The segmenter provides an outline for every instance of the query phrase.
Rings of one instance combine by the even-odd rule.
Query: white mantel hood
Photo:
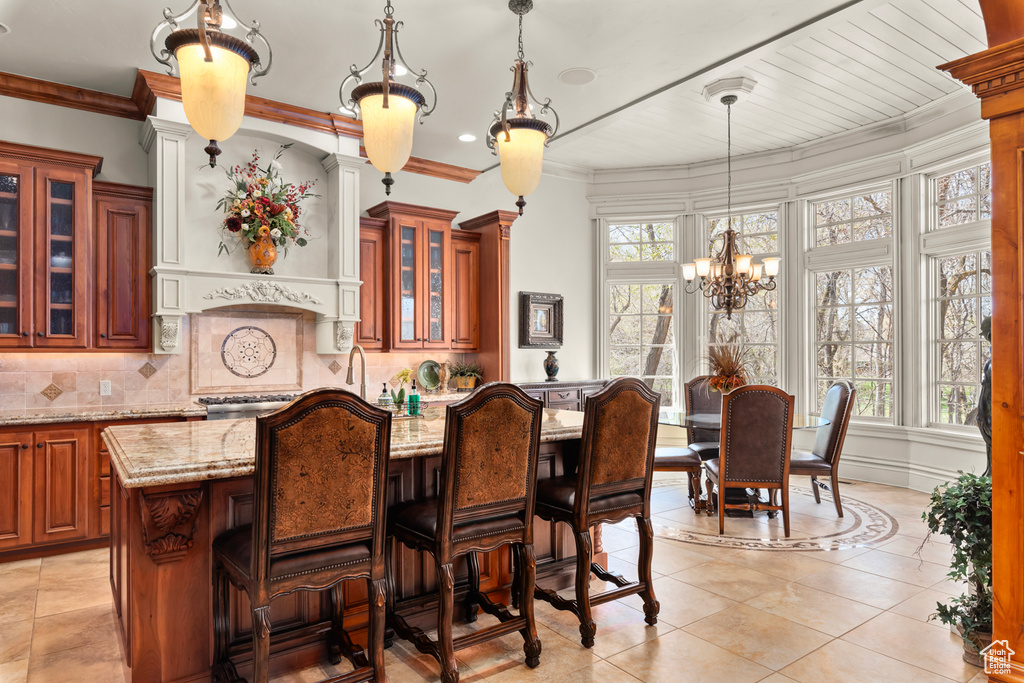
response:
[[[140,141],[150,158],[150,179],[154,187],[153,233],[154,246],[153,293],[154,352],[160,354],[182,353],[181,320],[186,315],[220,307],[252,303],[302,309],[317,313],[317,353],[338,354],[350,350],[354,323],[359,320],[359,173],[366,160],[359,157],[358,140],[294,128],[283,124],[246,118],[238,135],[265,141],[269,147],[292,141],[318,169],[316,191],[320,196],[316,265],[302,269],[302,274],[254,275],[247,272],[241,259],[212,259],[208,245],[196,246],[195,235],[208,239],[216,230],[216,218],[197,221],[190,217],[198,208],[196,192],[209,195],[227,184],[221,171],[198,170],[201,160],[192,153],[196,135],[185,121],[180,103],[161,99],[144,125]],[[211,212],[216,200],[202,202],[203,211]],[[226,159],[224,154],[220,163],[245,163],[248,159]]]

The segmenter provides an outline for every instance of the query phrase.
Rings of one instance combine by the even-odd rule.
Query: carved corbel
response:
[[[180,344],[180,318],[175,316],[159,316],[157,319],[159,326],[159,342],[161,350],[165,352],[172,352],[179,348]]]
[[[199,510],[203,495],[202,489],[196,489],[151,494],[141,493],[141,510],[143,538],[147,553],[156,564],[181,560],[192,546]]]
[[[354,323],[350,321],[340,321],[336,323],[336,347],[339,353],[347,353],[351,351],[354,334]]]

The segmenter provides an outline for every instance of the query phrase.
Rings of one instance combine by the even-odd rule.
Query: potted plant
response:
[[[391,380],[392,386],[398,388],[397,394],[393,388],[391,391],[391,396],[397,411],[401,412],[404,407],[406,399],[406,393],[404,388],[405,384],[411,380],[412,372],[411,368],[405,368],[397,373]]]
[[[453,362],[450,367],[451,376],[455,379],[457,389],[460,391],[469,391],[475,388],[477,380],[482,378],[482,370],[479,365],[473,363]]]
[[[709,382],[710,388],[715,391],[726,393],[747,383],[747,373],[746,366],[750,356],[750,349],[737,342],[739,338],[735,336],[723,343],[711,345],[708,350],[707,357],[710,373],[712,377]]]
[[[937,532],[949,537],[953,550],[951,566],[948,576],[952,581],[967,582],[969,589],[967,594],[952,598],[947,606],[938,602],[935,616],[943,623],[957,628],[965,642],[963,660],[980,667],[983,663],[980,652],[992,642],[992,535],[991,478],[962,472],[957,479],[934,489],[928,510],[923,515],[931,534]]]

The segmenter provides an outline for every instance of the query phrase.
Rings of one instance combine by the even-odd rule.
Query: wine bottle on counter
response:
[[[417,388],[415,379],[411,379],[411,389],[408,398],[408,411],[409,415],[416,415],[420,414],[420,394]]]

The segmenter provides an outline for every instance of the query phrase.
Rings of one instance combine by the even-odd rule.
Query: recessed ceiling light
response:
[[[592,69],[584,67],[573,67],[565,70],[558,74],[558,79],[569,85],[578,86],[586,85],[596,80],[597,76],[596,72]]]
[[[459,136],[458,139],[464,142],[473,142],[477,140],[476,136],[472,134],[467,133]]]
[[[9,33],[11,32],[11,28],[7,25],[3,23],[0,23],[0,35],[4,35]]]

